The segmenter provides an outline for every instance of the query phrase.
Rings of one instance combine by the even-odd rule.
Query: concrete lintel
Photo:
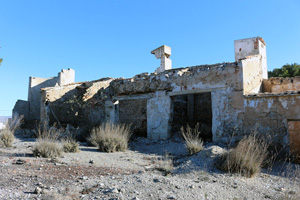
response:
[[[221,87],[219,88],[203,89],[187,90],[182,91],[168,92],[167,95],[170,96],[183,95],[190,94],[203,93],[215,91],[221,90],[225,90],[227,88],[223,87]]]
[[[140,99],[149,99],[154,97],[154,94],[152,93],[148,93],[146,94],[135,95],[125,96],[120,96],[112,98],[115,100],[125,100]]]

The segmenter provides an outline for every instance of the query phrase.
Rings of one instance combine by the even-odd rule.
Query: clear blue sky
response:
[[[86,81],[98,79],[102,77],[130,77],[143,72],[152,72],[159,66],[159,62],[150,51],[164,44],[172,47],[172,56],[173,68],[234,61],[234,40],[258,36],[263,37],[267,45],[268,69],[278,68],[287,63],[300,63],[300,0],[222,0],[214,1],[202,0],[188,1],[166,0],[162,1],[156,0],[36,0],[0,0],[0,56],[3,60],[0,70],[0,116],[11,115],[11,111],[17,99],[27,100],[29,76],[46,77],[56,76],[62,68],[73,68],[76,72],[76,81]]]

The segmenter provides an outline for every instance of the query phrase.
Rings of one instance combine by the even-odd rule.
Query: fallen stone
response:
[[[43,189],[39,187],[36,187],[34,193],[37,194],[42,194]]]
[[[26,162],[26,161],[22,159],[18,159],[15,163],[15,164],[20,165],[27,163]]]

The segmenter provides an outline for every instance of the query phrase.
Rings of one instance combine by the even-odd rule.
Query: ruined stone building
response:
[[[29,77],[28,101],[20,100],[18,100],[15,105],[13,109],[13,113],[12,114],[13,118],[20,115],[23,115],[27,123],[31,123],[35,121],[39,121],[40,120],[41,98],[41,90],[42,88],[51,87],[59,87],[57,86],[63,87],[63,86],[74,82],[75,78],[75,71],[71,69],[67,69],[69,70],[63,70],[59,72],[57,77],[43,78],[33,77]]]
[[[166,139],[179,132],[181,126],[200,124],[204,139],[225,143],[232,137],[238,139],[256,129],[280,144],[290,144],[291,148],[296,148],[300,125],[300,77],[286,78],[268,78],[267,69],[266,45],[263,39],[258,37],[234,41],[235,62],[209,65],[203,65],[172,69],[170,60],[171,48],[164,45],[152,51],[156,58],[161,59],[161,64],[153,74],[143,73],[127,79],[121,78],[103,78],[98,80],[78,83],[74,83],[74,70],[64,70],[56,77],[48,79],[30,78],[28,101],[18,101],[13,111],[14,114],[23,115],[29,119],[35,119],[52,124],[56,122],[80,127],[96,125],[106,121],[132,124],[136,135],[143,136],[153,139]]]

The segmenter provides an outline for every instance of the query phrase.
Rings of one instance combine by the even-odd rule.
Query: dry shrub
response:
[[[67,138],[69,139],[66,139],[62,141],[63,145],[63,149],[65,153],[75,153],[80,151],[79,149],[79,145],[77,141],[76,143],[76,140],[72,138]]]
[[[23,121],[23,117],[22,116],[20,117],[15,117],[8,123],[6,123],[5,129],[0,131],[0,145],[2,145],[6,147],[11,147],[14,139],[14,135],[16,131],[17,130],[18,130],[21,125],[22,121]]]
[[[54,126],[48,129],[46,127],[42,128],[40,127],[36,130],[36,134],[37,138],[35,146],[33,148],[33,155],[37,157],[53,158],[61,155],[63,150],[60,143],[58,139],[61,134],[61,132]]]
[[[79,144],[76,140],[77,132],[78,132],[78,128],[76,129],[73,128],[68,125],[64,133],[63,140],[62,138],[63,149],[65,153],[75,153],[80,151],[79,148]]]
[[[105,152],[107,152],[126,151],[128,146],[128,142],[131,135],[130,129],[130,125],[120,124],[113,124],[108,122],[92,129],[90,136],[87,140],[93,145],[98,147],[100,151]]]
[[[252,177],[261,171],[261,167],[268,154],[268,144],[264,141],[257,138],[255,134],[250,135],[245,137],[239,142],[235,148],[229,150],[229,152],[225,154],[221,157],[220,162],[218,165],[221,170],[227,171],[233,173],[238,173],[244,176],[248,177]]]
[[[199,124],[198,122],[194,129],[192,129],[188,124],[185,130],[182,126],[181,129],[182,135],[185,141],[185,145],[190,155],[192,155],[199,152],[204,149],[203,144],[203,142],[201,138],[200,137],[201,132],[199,130]]]
[[[62,148],[60,143],[59,142],[46,139],[37,139],[36,143],[33,149],[33,154],[35,157],[39,157],[52,158],[60,156],[62,153]]]
[[[6,147],[11,147],[14,139],[14,135],[10,130],[4,129],[6,130],[1,131],[0,136],[0,144]]]

